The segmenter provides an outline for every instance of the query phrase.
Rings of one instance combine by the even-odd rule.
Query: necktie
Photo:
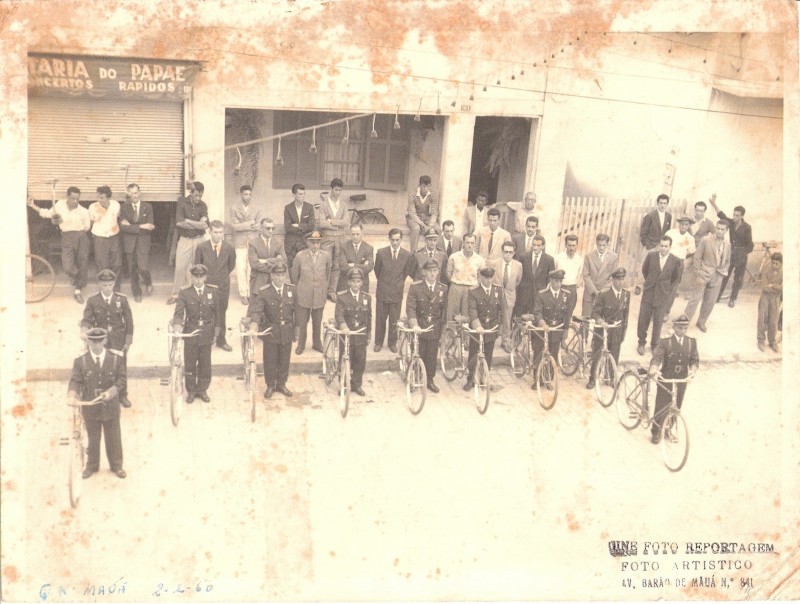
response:
[[[393,250],[392,253],[393,260],[397,260],[397,251],[395,250]]]
[[[278,293],[279,297],[282,297],[282,288],[278,289],[276,289],[277,293]]]
[[[213,246],[216,254],[216,257],[219,257],[220,251],[220,244],[217,244]]]
[[[138,222],[139,216],[138,203],[136,204],[134,204],[134,222]]]
[[[503,287],[506,288],[508,284],[509,278],[509,263],[505,263],[503,281]]]
[[[429,259],[433,259],[433,252],[431,251],[428,252]]]
[[[101,371],[101,367],[100,358],[99,356],[95,356],[95,366],[98,373]]]
[[[493,243],[493,238],[494,232],[491,232],[489,241],[488,246],[488,251],[491,252]]]
[[[429,288],[430,292],[433,293],[434,293],[434,285],[430,285]]]
[[[267,241],[267,250],[268,254],[270,252],[271,244],[271,238],[268,238]]]
[[[199,288],[195,288],[198,296],[202,298],[203,290]]]
[[[448,241],[447,248],[447,255],[448,257],[451,255],[452,251],[452,242],[450,241]]]
[[[105,301],[107,305],[110,305],[111,303],[111,297],[107,298],[104,298]]]
[[[533,271],[534,275],[537,271],[539,258],[538,254],[536,255],[534,255],[533,264]]]

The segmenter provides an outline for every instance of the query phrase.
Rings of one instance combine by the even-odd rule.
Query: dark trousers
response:
[[[120,289],[122,261],[122,255],[119,235],[114,235],[110,237],[103,237],[93,236],[94,246],[94,256],[98,271],[109,269],[113,271],[117,277],[114,288],[117,293]]]
[[[664,306],[664,310],[663,314],[664,318],[668,318],[669,316],[680,286],[683,277],[686,261],[681,259],[678,269],[679,276],[675,285],[671,291],[667,300]]]
[[[285,385],[288,378],[291,349],[292,343],[280,344],[264,340],[263,345],[263,365],[265,382],[267,386],[274,389]]]
[[[89,240],[86,231],[70,231],[68,232],[62,232],[61,238],[62,258],[62,265],[65,272],[70,278],[74,289],[81,289],[86,286],[88,278]]]
[[[401,302],[387,302],[376,300],[375,345],[382,345],[386,334],[386,326],[387,318],[389,323],[388,336],[388,345],[391,347],[396,345],[398,337],[397,324],[400,316]]]
[[[664,317],[664,305],[665,300],[655,300],[652,291],[643,295],[642,301],[639,313],[637,328],[638,343],[644,347],[647,340],[647,332],[652,320],[652,326],[651,349],[655,349],[660,340],[660,335]]]
[[[652,435],[659,435],[660,433],[665,410],[671,403],[671,392],[672,384],[665,384],[661,383],[657,388],[655,404],[655,409],[651,431]],[[677,384],[677,406],[679,410],[681,407],[686,388],[686,383]]]
[[[349,350],[350,354],[351,390],[362,387],[363,374],[365,369],[367,346],[362,336],[360,339],[363,342],[354,346],[353,342],[357,338],[352,338]],[[340,360],[344,354],[344,344],[340,342],[339,349]]]
[[[184,354],[185,368],[185,384],[186,390],[190,393],[206,392],[211,382],[211,343],[199,345],[193,342],[194,338],[189,338],[185,340]]]
[[[91,420],[84,419],[88,437],[88,458],[85,470],[99,471],[99,460],[101,432],[105,432],[105,448],[111,471],[122,469],[123,463],[120,424],[119,416],[112,420],[105,421]]]
[[[592,360],[589,378],[593,379],[600,357],[598,351],[602,350],[602,341],[603,329],[595,329],[595,336],[592,340]],[[619,356],[622,340],[618,334],[619,328],[609,330],[608,341],[608,348],[615,362],[619,363]]]
[[[221,317],[219,334],[216,339],[216,344],[219,346],[226,344],[226,334],[227,330],[226,323],[226,314],[229,303],[230,291],[229,282],[227,288],[219,287],[219,293],[218,300],[220,301],[221,309]]]
[[[437,368],[437,358],[440,340],[437,338],[425,339],[419,338],[419,355],[423,361],[426,369],[427,379],[428,383],[433,382]]]
[[[470,338],[468,353],[468,368],[467,383],[474,383],[474,374],[478,356],[479,344],[477,338]],[[484,353],[489,369],[492,365],[493,351],[496,338],[484,338]]]
[[[757,332],[757,341],[763,343],[768,339],[769,345],[775,345],[779,322],[779,310],[781,302],[779,295],[769,294],[762,294],[759,300],[758,309]]]
[[[295,314],[295,326],[298,331],[298,337],[297,342],[298,348],[304,348],[307,340],[307,326],[310,316],[312,320],[312,345],[318,348],[322,349],[321,334],[321,328],[323,308],[313,309],[297,306]]]
[[[124,327],[119,327],[118,330],[114,330],[110,333],[106,344],[106,348],[116,350],[124,353],[121,358],[122,370],[127,378],[127,354],[124,350],[125,344],[125,340]],[[120,399],[127,398],[127,379],[124,387],[118,391]]]
[[[534,332],[531,336],[534,355],[533,367],[534,371],[534,378],[540,362],[544,348],[544,342],[543,337],[540,337],[541,332]],[[554,358],[557,364],[559,351],[563,335],[566,331],[560,330],[550,332],[548,338],[548,348],[550,353]]]
[[[746,253],[744,248],[734,248],[731,253],[731,259],[727,276],[723,276],[721,287],[718,295],[717,302],[721,299],[727,284],[730,276],[733,274],[733,282],[730,295],[730,300],[736,300],[739,292],[743,284],[744,276],[746,271],[748,254]]]
[[[150,273],[149,254],[149,246],[144,244],[141,240],[137,240],[135,248],[130,252],[125,254],[126,264],[131,281],[132,294],[141,296],[142,292],[141,283],[147,286],[153,285]]]

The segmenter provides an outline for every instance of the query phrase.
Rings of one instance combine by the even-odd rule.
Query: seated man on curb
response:
[[[363,374],[365,369],[367,345],[370,337],[372,320],[372,305],[370,295],[362,290],[363,278],[363,271],[359,268],[351,268],[348,274],[348,289],[337,293],[337,299],[335,311],[335,321],[339,330],[348,333],[364,329],[364,335],[352,336],[350,341],[351,383],[352,391],[360,396],[366,396],[362,386]],[[340,345],[340,359],[344,352],[344,341]]]

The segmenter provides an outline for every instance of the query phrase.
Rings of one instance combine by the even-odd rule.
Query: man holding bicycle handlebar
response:
[[[630,292],[623,288],[623,282],[626,276],[626,270],[623,266],[611,273],[612,285],[597,295],[593,308],[592,317],[599,326],[595,331],[595,336],[592,340],[592,351],[593,355],[589,379],[586,388],[591,389],[595,387],[594,375],[601,356],[596,353],[602,348],[603,328],[612,323],[621,322],[619,326],[609,330],[607,341],[607,345],[615,362],[618,363],[621,344],[624,339],[627,326],[630,306]]]
[[[362,290],[363,276],[363,271],[358,267],[350,269],[348,273],[348,289],[337,293],[337,299],[335,311],[335,319],[338,329],[346,334],[353,330],[365,329],[365,335],[352,338],[350,344],[351,374],[351,390],[360,396],[366,396],[362,386],[363,375],[366,363],[366,349],[370,336],[372,320],[372,307],[370,295]],[[344,352],[344,343],[340,342],[340,359]]]
[[[549,281],[548,287],[536,293],[533,312],[535,325],[547,329],[561,325],[566,326],[571,318],[570,312],[571,294],[568,290],[561,287],[565,274],[563,270],[558,269],[550,271],[548,275]],[[541,360],[544,347],[544,341],[542,337],[534,336],[533,340],[534,362],[534,376]],[[550,353],[557,360],[564,330],[555,337],[548,338],[548,346]],[[536,379],[531,388],[536,389]]]
[[[468,297],[468,315],[471,329],[480,331],[494,329],[503,324],[506,311],[505,296],[502,287],[491,284],[496,270],[491,267],[485,267],[478,272],[479,285],[470,291]],[[478,355],[479,343],[476,338],[470,338],[469,348],[467,381],[463,388],[466,392],[474,388],[474,376],[476,361]],[[484,353],[489,369],[491,369],[494,346],[497,336],[497,332],[484,334]]]
[[[410,327],[419,334],[419,355],[425,365],[427,377],[427,389],[434,393],[438,393],[439,389],[434,382],[437,366],[437,355],[446,313],[448,294],[447,286],[437,281],[440,270],[437,260],[429,259],[422,266],[423,280],[415,281],[410,287],[406,300],[406,311]],[[431,325],[435,327],[429,332],[421,332]]]

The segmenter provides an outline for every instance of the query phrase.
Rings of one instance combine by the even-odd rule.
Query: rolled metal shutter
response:
[[[183,190],[183,108],[182,103],[94,99],[29,98],[28,178],[30,195],[37,199],[51,199],[51,180],[57,179],[56,198],[63,198],[67,187],[74,185],[82,190],[82,199],[93,200],[96,188],[102,185],[111,186],[115,200],[124,200],[125,185],[134,182],[140,185],[143,200],[149,201],[175,201]]]

